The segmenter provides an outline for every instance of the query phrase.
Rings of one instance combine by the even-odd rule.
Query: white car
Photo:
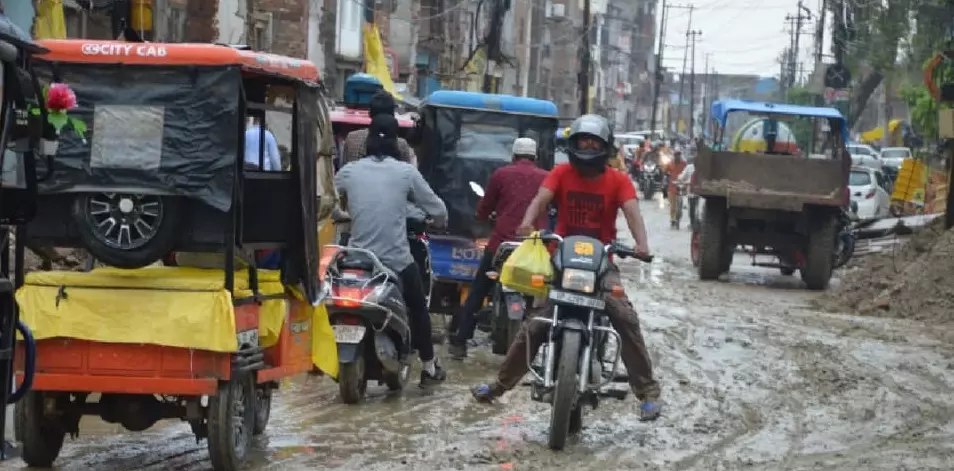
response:
[[[912,157],[912,153],[910,149],[906,147],[888,147],[882,149],[880,155],[884,166],[889,166],[896,169],[900,168],[904,160]]]
[[[862,144],[850,144],[846,146],[848,151],[851,156],[853,165],[873,168],[878,169],[882,169],[882,163],[880,154],[870,146]]]
[[[868,167],[860,167],[856,166],[851,169],[849,181],[849,189],[852,201],[856,202],[858,206],[857,216],[861,219],[870,219],[890,216],[890,202],[889,185],[881,171]]]

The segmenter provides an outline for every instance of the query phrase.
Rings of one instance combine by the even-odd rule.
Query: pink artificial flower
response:
[[[75,94],[69,86],[63,83],[54,83],[49,86],[47,97],[47,101],[46,105],[48,110],[58,112],[62,112],[73,109],[77,106],[77,99]]]

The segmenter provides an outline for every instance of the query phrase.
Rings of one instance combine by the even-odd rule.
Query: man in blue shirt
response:
[[[282,171],[281,158],[275,137],[270,131],[264,129],[264,139],[265,149],[263,161],[264,168],[260,168],[259,163],[259,158],[262,127],[260,118],[253,118],[251,126],[247,128],[245,135],[245,149],[244,160],[247,169],[270,171]]]

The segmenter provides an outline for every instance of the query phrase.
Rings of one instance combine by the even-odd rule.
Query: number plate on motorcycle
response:
[[[601,299],[554,289],[551,289],[549,295],[549,299],[559,302],[579,306],[590,308],[590,309],[601,310],[605,308],[605,302]]]
[[[359,343],[363,338],[366,331],[366,327],[361,325],[347,325],[337,324],[332,326],[335,336],[336,343],[355,344]]]

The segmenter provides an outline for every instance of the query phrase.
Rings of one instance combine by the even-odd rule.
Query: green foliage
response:
[[[813,126],[815,119],[811,118],[799,118],[791,120],[787,123],[795,138],[800,148],[808,152],[811,146]],[[810,106],[815,106],[815,96],[809,89],[802,87],[794,87],[788,90],[786,102],[793,105]]]
[[[911,124],[916,133],[927,138],[932,139],[936,137],[938,132],[938,111],[937,104],[925,85],[917,85],[904,88],[901,92],[902,97],[909,107],[911,116]]]

